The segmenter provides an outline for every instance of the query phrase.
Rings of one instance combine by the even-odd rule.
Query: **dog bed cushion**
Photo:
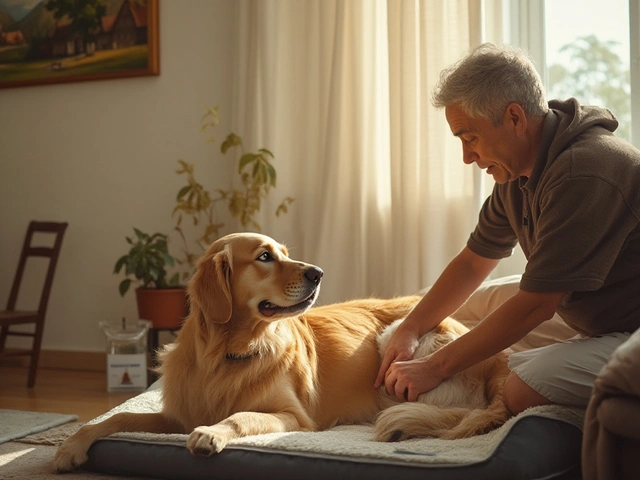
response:
[[[259,435],[235,440],[220,453],[209,457],[192,456],[186,448],[187,435],[163,435],[144,433],[120,433],[97,441],[89,450],[89,462],[83,467],[89,470],[119,475],[145,476],[161,479],[301,479],[354,478],[381,479],[397,478],[410,479],[446,479],[464,478],[487,479],[580,479],[580,451],[583,410],[556,406],[532,408],[513,418],[500,428],[485,435],[461,440],[417,439],[394,443],[377,442],[373,440],[373,427],[368,425],[341,426],[322,432],[294,432]],[[152,412],[161,410],[160,380],[148,390],[91,422],[99,421],[119,411]]]

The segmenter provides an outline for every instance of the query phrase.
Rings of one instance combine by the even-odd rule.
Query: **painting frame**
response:
[[[18,87],[113,79],[117,79],[144,76],[156,76],[160,74],[159,55],[159,0],[122,0],[121,7],[133,3],[145,5],[146,13],[146,43],[135,44],[131,48],[135,48],[137,65],[120,68],[115,67],[118,54],[117,50],[126,50],[126,48],[115,46],[111,47],[107,46],[104,51],[97,51],[90,53],[83,52],[74,56],[87,59],[94,54],[96,59],[99,54],[105,53],[109,48],[111,57],[110,62],[102,61],[102,68],[97,62],[94,72],[85,65],[81,73],[73,73],[75,67],[54,69],[66,59],[71,64],[69,57],[54,56],[50,58],[51,66],[46,68],[32,69],[36,76],[32,78],[11,78],[3,68],[11,67],[11,72],[14,76],[29,75],[27,68],[37,62],[39,66],[49,60],[43,57],[28,61],[14,61],[10,64],[2,61],[0,56],[0,89]],[[113,46],[118,42],[113,41]]]

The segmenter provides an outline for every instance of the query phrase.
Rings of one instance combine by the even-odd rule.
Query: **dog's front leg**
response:
[[[183,433],[182,426],[162,413],[132,413],[126,412],[116,414],[99,423],[85,425],[63,443],[56,452],[54,463],[55,470],[59,473],[70,471],[86,462],[88,458],[87,453],[91,445],[97,440],[113,433],[122,432],[178,433]]]
[[[306,418],[301,419],[292,413],[273,413],[239,412],[230,416],[224,420],[212,426],[202,426],[195,428],[188,438],[187,446],[192,454],[209,456],[214,453],[219,453],[231,440],[246,436],[277,432],[284,432],[300,430],[314,430],[315,428],[310,419]]]

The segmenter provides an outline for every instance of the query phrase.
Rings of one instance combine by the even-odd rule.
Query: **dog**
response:
[[[285,246],[262,234],[239,233],[225,236],[214,242],[203,255],[188,286],[190,311],[175,341],[159,353],[163,406],[158,413],[118,413],[99,423],[84,426],[64,442],[56,453],[54,465],[57,472],[69,471],[87,461],[87,451],[95,440],[117,432],[188,433],[187,447],[193,455],[210,455],[222,451],[230,441],[244,436],[286,431],[319,431],[343,424],[362,424],[376,422],[376,439],[388,441],[427,435],[456,438],[485,432],[499,424],[498,412],[506,370],[506,357],[496,356],[456,376],[421,398],[433,405],[403,403],[373,386],[381,361],[378,338],[384,343],[392,332],[389,326],[405,317],[421,299],[418,295],[386,299],[367,298],[312,308],[319,294],[323,273],[319,267],[291,259]],[[466,328],[452,319],[447,319],[423,338],[422,354],[427,354],[464,333]]]

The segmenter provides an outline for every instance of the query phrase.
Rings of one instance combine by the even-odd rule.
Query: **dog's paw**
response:
[[[57,450],[54,460],[54,468],[57,473],[61,473],[68,472],[82,465],[89,459],[87,454],[88,448],[80,441],[71,437],[64,442]]]
[[[197,455],[209,456],[215,453],[219,453],[227,444],[233,436],[232,428],[219,424],[211,426],[201,426],[194,429],[187,441],[187,447],[192,454]]]

